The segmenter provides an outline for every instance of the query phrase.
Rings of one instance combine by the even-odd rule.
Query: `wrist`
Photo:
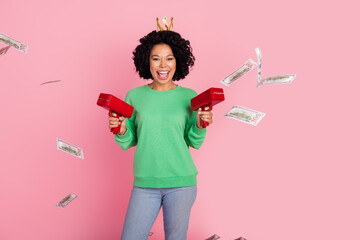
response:
[[[124,135],[126,133],[127,129],[126,128],[124,132],[121,131],[117,134],[121,135]]]

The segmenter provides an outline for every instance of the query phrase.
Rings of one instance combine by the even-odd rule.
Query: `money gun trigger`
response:
[[[115,134],[119,133],[120,132],[121,122],[120,125],[118,127],[110,129],[110,133],[111,132]],[[113,117],[112,113],[115,113],[116,116],[114,117],[118,118],[122,116],[122,115],[119,114],[113,111],[109,110],[109,114],[107,114],[111,117]]]
[[[209,109],[204,111],[212,111],[213,107],[212,103],[208,103],[210,104],[207,106],[206,105],[204,109],[207,107],[209,107]]]
[[[201,109],[204,111],[210,111],[214,108],[213,107],[212,103],[208,103],[210,104],[205,106]],[[205,121],[203,121],[201,120],[203,128],[207,128],[205,127],[209,126],[209,123]],[[209,107],[209,109],[207,110],[204,109],[207,107]]]

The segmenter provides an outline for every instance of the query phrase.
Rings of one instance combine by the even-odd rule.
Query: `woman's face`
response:
[[[150,60],[149,58],[150,66],[150,71],[153,77],[153,80],[160,84],[166,84],[172,81],[176,68],[176,60],[173,54],[172,50],[170,46],[166,44],[156,44],[152,49],[150,53]]]

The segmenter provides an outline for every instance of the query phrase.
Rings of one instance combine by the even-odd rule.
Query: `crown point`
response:
[[[165,29],[162,27],[165,26],[167,31],[171,31],[171,29],[173,26],[173,17],[171,17],[171,22],[169,26],[167,22],[167,17],[165,17],[167,16],[163,17],[162,22],[163,22],[163,26],[162,26],[160,25],[158,20],[159,20],[158,16],[156,19],[157,23],[157,29],[159,29],[159,31],[163,31]]]

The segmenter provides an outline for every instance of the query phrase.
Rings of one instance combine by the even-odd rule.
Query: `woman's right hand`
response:
[[[113,112],[110,114],[113,116],[109,116],[109,128],[111,129],[117,127],[121,124],[120,130],[121,131],[117,134],[124,135],[127,129],[126,126],[126,118],[122,116],[121,116],[118,118],[117,118],[115,113]]]

